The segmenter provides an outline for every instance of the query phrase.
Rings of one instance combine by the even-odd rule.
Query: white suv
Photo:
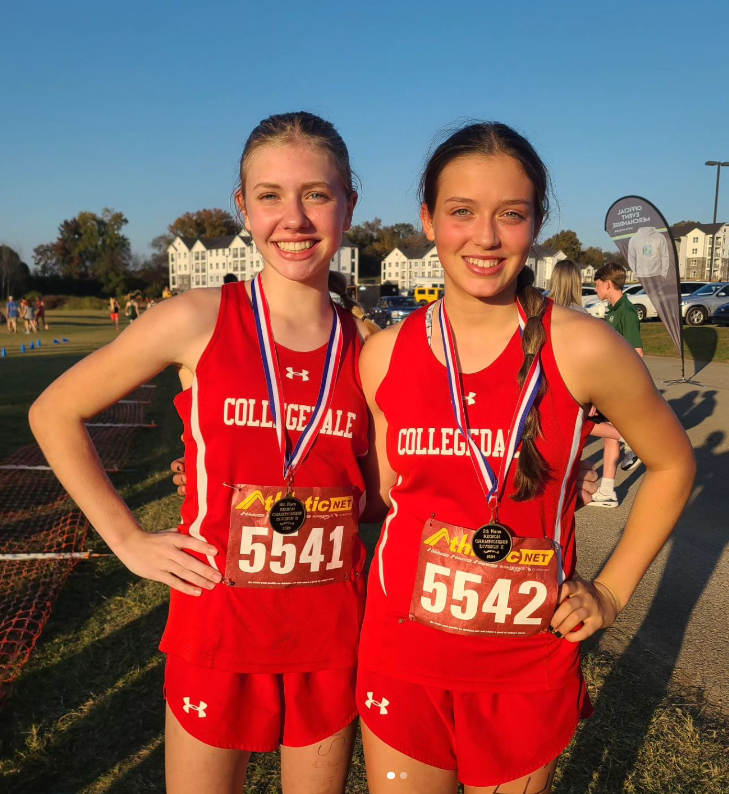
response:
[[[602,301],[596,295],[592,298],[588,298],[584,304],[587,311],[590,315],[599,319],[604,319],[606,315],[608,303],[606,299]],[[623,294],[629,296],[641,291],[643,286],[639,284],[630,284],[624,287]]]

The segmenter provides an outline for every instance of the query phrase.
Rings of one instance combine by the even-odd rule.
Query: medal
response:
[[[307,511],[303,502],[292,494],[294,475],[307,456],[315,442],[331,403],[341,358],[343,344],[342,327],[336,308],[332,302],[333,318],[326,354],[322,381],[314,410],[299,439],[290,453],[284,422],[284,403],[282,383],[268,305],[264,293],[260,272],[253,280],[251,290],[253,311],[269,399],[269,407],[276,431],[283,469],[283,478],[288,484],[288,491],[285,497],[274,504],[269,513],[269,522],[274,531],[285,535],[297,532],[306,523]]]
[[[495,563],[503,561],[513,549],[513,539],[511,531],[502,524],[491,522],[477,529],[472,538],[472,551],[481,560],[488,563]]]
[[[292,495],[288,495],[276,502],[269,512],[268,516],[268,520],[273,530],[281,534],[286,535],[293,534],[303,527],[306,521],[307,515],[306,507],[302,501]]]

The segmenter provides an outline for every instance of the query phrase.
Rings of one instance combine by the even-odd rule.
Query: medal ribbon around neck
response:
[[[284,401],[282,383],[268,305],[259,273],[253,280],[251,288],[253,313],[261,352],[271,412],[275,427],[283,465],[283,477],[288,482],[292,481],[295,473],[303,462],[315,442],[332,399],[341,357],[343,344],[342,327],[336,307],[332,304],[334,316],[326,353],[323,377],[315,407],[310,419],[290,454],[288,451],[283,412]]]
[[[440,304],[440,325],[444,348],[451,400],[457,425],[469,446],[473,465],[483,492],[490,504],[494,498],[497,506],[502,497],[506,479],[516,451],[523,436],[526,420],[539,391],[543,375],[539,356],[534,357],[518,399],[507,438],[506,447],[497,478],[487,458],[470,434],[460,374],[458,370],[456,350],[452,329],[446,313],[445,302],[442,298]],[[528,319],[520,303],[517,301],[520,334],[522,335]]]

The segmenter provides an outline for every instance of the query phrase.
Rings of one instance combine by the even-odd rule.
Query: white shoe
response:
[[[609,495],[606,495],[598,490],[592,497],[592,501],[587,505],[590,506],[612,508],[617,508],[619,505],[615,492]]]
[[[633,471],[641,462],[640,458],[637,457],[631,448],[626,445],[625,447],[624,458],[620,465],[620,469],[625,472]]]

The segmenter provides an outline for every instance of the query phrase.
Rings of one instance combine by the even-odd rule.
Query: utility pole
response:
[[[715,226],[717,222],[717,217],[719,190],[721,167],[725,167],[729,166],[729,162],[713,161],[706,161],[705,166],[716,166],[717,171],[715,195],[713,223]],[[712,233],[713,240],[712,247],[709,259],[709,264],[708,279],[710,283],[713,279],[713,268],[714,254],[716,246],[716,241],[715,234]]]

